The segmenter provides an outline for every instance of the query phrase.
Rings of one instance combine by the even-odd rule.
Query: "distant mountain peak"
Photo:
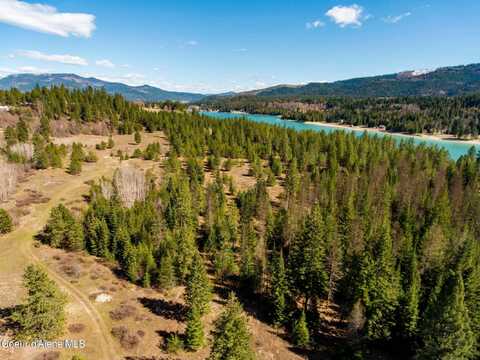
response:
[[[110,94],[119,93],[128,100],[149,102],[170,100],[174,101],[189,102],[197,101],[205,97],[205,94],[169,91],[154,87],[149,85],[131,86],[121,83],[111,82],[102,80],[92,77],[87,78],[71,73],[59,73],[29,74],[14,74],[0,79],[0,89],[9,89],[14,87],[22,91],[30,91],[38,84],[40,87],[63,86],[70,89],[81,89],[89,87],[98,88],[103,88]]]

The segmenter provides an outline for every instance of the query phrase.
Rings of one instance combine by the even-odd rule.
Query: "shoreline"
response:
[[[356,131],[363,131],[382,134],[386,135],[397,136],[401,136],[409,138],[415,138],[424,140],[447,141],[455,142],[463,144],[480,145],[480,139],[471,139],[465,140],[459,139],[453,135],[449,134],[434,135],[432,134],[414,134],[414,135],[405,133],[388,131],[377,128],[372,128],[360,126],[343,125],[334,123],[319,122],[305,121],[304,124],[329,127],[347,130]]]

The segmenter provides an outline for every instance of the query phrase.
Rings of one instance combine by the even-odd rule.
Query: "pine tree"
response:
[[[463,247],[459,263],[459,268],[463,275],[465,287],[465,305],[468,311],[472,330],[475,335],[475,348],[474,353],[478,358],[480,355],[480,245],[478,241],[471,236],[468,236]]]
[[[139,131],[136,131],[134,134],[134,140],[136,144],[140,144],[142,140],[141,137],[141,135]]]
[[[53,281],[49,279],[45,271],[35,265],[29,265],[26,269],[24,275],[24,285],[27,290],[27,297],[22,305],[12,314],[12,319],[18,324],[19,328],[18,337],[22,339],[42,339],[51,340],[62,334],[65,320],[65,313],[64,308],[66,304],[66,298]]]
[[[465,300],[464,285],[462,277],[458,272],[450,271],[439,295],[432,307],[427,313],[428,318],[424,320],[423,336],[424,346],[420,350],[418,354],[418,359],[467,360],[473,358],[475,343],[474,334],[471,327],[468,311],[465,305]]]
[[[240,260],[240,274],[243,286],[244,286],[251,291],[255,290],[256,274],[257,269],[256,266],[256,258],[257,236],[253,226],[253,222],[249,221],[248,223],[242,225],[242,229],[240,239],[241,243]]]
[[[420,315],[419,303],[420,303],[421,278],[419,272],[416,251],[412,248],[410,236],[405,240],[404,253],[402,264],[402,273],[403,293],[400,299],[400,305],[399,310],[400,314],[399,319],[399,325],[402,336],[407,337],[413,337],[417,331],[417,327]]]
[[[201,255],[197,253],[194,257],[189,274],[187,278],[187,282],[185,296],[185,302],[191,309],[196,308],[201,315],[207,314],[209,307],[209,303],[212,297],[212,287]]]
[[[17,138],[20,143],[25,143],[28,141],[29,137],[29,130],[28,126],[25,121],[26,120],[21,119],[20,120],[17,124],[16,128],[16,132]]]
[[[1,208],[0,209],[0,234],[6,234],[12,231],[13,227],[13,222],[11,217],[7,211]]]
[[[248,329],[246,320],[241,306],[237,299],[232,293],[230,296],[224,311],[216,322],[215,326],[213,343],[210,355],[208,360],[224,360],[228,359],[243,360],[254,360],[255,356],[251,348],[250,341],[250,335]]]
[[[395,266],[390,229],[389,219],[386,215],[380,230],[379,238],[376,242],[373,250],[374,254],[373,258],[366,256],[370,261],[365,264],[362,285],[362,299],[365,305],[367,318],[366,329],[367,335],[371,340],[387,339],[391,337],[393,327],[395,326],[395,314],[399,300],[401,286],[399,282],[400,278]]]
[[[84,236],[82,227],[69,210],[62,204],[52,209],[50,213],[50,217],[42,232],[42,241],[53,247],[74,251],[80,250],[84,248]]]
[[[202,347],[204,343],[204,333],[200,310],[195,306],[190,308],[187,317],[187,322],[185,336],[185,344],[188,349],[192,351],[196,351]]]
[[[15,128],[11,126],[7,126],[4,133],[4,138],[7,145],[7,146],[11,146],[17,143],[17,136]]]
[[[171,288],[176,285],[176,280],[175,271],[171,254],[165,253],[161,258],[160,263],[158,269],[158,276],[157,281],[158,285],[161,289],[165,289],[167,290]]]
[[[310,341],[309,331],[307,325],[305,313],[303,310],[300,315],[293,325],[292,332],[292,338],[293,342],[297,347],[302,348],[308,348]]]
[[[314,297],[319,297],[326,294],[328,276],[325,269],[324,229],[324,225],[320,207],[316,205],[308,216],[300,233],[294,240],[290,250],[288,268],[288,276],[290,280],[292,289],[298,295],[303,297],[305,310],[307,309],[309,301]]]
[[[275,249],[271,265],[270,297],[272,305],[272,312],[271,314],[274,325],[279,326],[285,323],[287,316],[286,311],[288,291],[288,286],[284,262],[283,254],[280,250],[279,254]]]
[[[138,269],[137,254],[136,249],[131,243],[127,243],[125,248],[124,251],[124,265],[123,270],[130,281],[135,282],[138,280]]]
[[[77,175],[81,173],[82,169],[82,164],[80,160],[76,157],[72,157],[71,160],[68,170],[71,175]]]

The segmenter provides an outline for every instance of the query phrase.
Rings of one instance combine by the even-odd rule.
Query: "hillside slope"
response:
[[[73,74],[14,74],[0,79],[0,89],[7,90],[5,89],[16,88],[22,91],[30,91],[36,86],[45,87],[58,86],[62,85],[70,89],[83,89],[90,86],[94,88],[104,88],[107,92],[112,94],[119,93],[127,99],[134,101],[160,101],[169,100],[187,102],[197,101],[203,98],[205,95],[194,93],[166,91],[149,85],[135,86],[130,86],[125,84],[100,80],[92,77],[88,78]]]
[[[336,96],[371,97],[421,96],[450,96],[461,95],[480,91],[480,64],[471,64],[471,65],[447,67],[437,69],[433,71],[409,71],[393,74],[351,79],[329,83],[318,83],[314,82],[299,86],[285,85],[279,85],[269,88],[243,93],[245,95],[268,96]]]

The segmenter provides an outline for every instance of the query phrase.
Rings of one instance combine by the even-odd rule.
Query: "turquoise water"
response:
[[[213,118],[220,119],[245,118],[251,121],[271,124],[294,129],[299,131],[306,130],[323,131],[327,133],[330,133],[334,131],[345,131],[354,132],[357,136],[361,136],[365,130],[349,128],[336,128],[319,124],[306,124],[302,122],[289,120],[283,120],[278,117],[269,115],[249,114],[242,114],[218,112],[202,112],[202,114]],[[459,141],[426,139],[418,137],[399,134],[388,134],[381,132],[370,132],[369,134],[375,134],[382,137],[385,136],[389,136],[399,141],[413,139],[413,143],[431,145],[446,149],[452,158],[455,160],[468,152],[472,145],[472,144]],[[480,145],[475,145],[477,151],[480,150]]]

